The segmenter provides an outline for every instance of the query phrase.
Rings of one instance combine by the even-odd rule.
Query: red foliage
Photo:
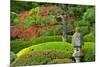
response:
[[[55,6],[51,6],[43,7],[45,6],[40,7],[40,10],[41,14],[39,15],[44,16],[48,16],[48,10],[55,10],[59,8],[58,6],[54,5]]]
[[[21,12],[21,13],[17,15],[21,18],[21,22],[22,21],[28,18],[29,17],[28,12],[29,11],[23,11],[25,12]]]
[[[11,37],[14,38],[18,38],[23,40],[27,40],[33,37],[37,37],[41,35],[42,32],[48,30],[46,29],[57,27],[54,25],[42,26],[34,27],[30,26],[32,27],[25,28],[23,24],[23,21],[29,17],[28,12],[29,11],[24,11],[26,12],[22,12],[19,14],[18,15],[21,19],[20,23],[16,26],[11,26]],[[48,10],[54,10],[60,8],[58,6],[54,5],[55,6],[51,6],[43,7],[45,6],[40,7],[41,14],[39,15],[44,16],[46,16],[44,17],[49,16],[48,14]],[[68,19],[71,19],[71,17],[68,17]]]
[[[24,40],[27,40],[33,37],[37,37],[40,36],[43,31],[45,31],[50,28],[54,28],[56,26],[53,25],[52,27],[51,25],[45,26],[31,27],[26,28],[22,25],[24,24],[20,24],[17,26],[11,26],[11,36],[12,38],[16,38]]]

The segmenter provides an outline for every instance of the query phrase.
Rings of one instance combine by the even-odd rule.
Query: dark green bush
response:
[[[69,58],[69,53],[64,51],[58,50],[45,50],[43,51],[31,51],[17,58],[11,65],[12,67],[17,66],[26,66],[35,65],[48,64],[48,62],[52,61],[53,63],[54,59],[56,59],[60,59]],[[66,60],[66,64],[68,62],[71,62],[71,60]],[[61,62],[64,63],[64,60],[62,60]],[[59,63],[60,61],[61,60],[59,60],[58,61]]]
[[[36,44],[48,42],[49,42],[62,41],[62,36],[60,35],[56,36],[42,36],[38,38],[34,39],[34,38],[30,40],[31,42],[31,44]],[[68,35],[67,40],[67,42],[71,43],[71,40],[72,36],[70,35]]]
[[[90,34],[85,35],[83,39],[84,39],[84,42],[95,42],[95,34],[94,36],[91,32]]]
[[[84,55],[84,58],[83,58],[85,62],[88,62],[95,61],[95,43],[93,42],[86,42],[84,46],[82,47]]]
[[[50,42],[56,42],[54,41],[59,42],[63,41],[62,40],[62,36],[42,36],[38,38],[32,38],[32,39],[28,41],[16,40],[11,41],[11,51],[13,51],[15,53],[19,52],[21,49],[26,48],[32,45],[36,45],[41,43]],[[87,37],[86,38],[87,35],[83,37],[84,42],[94,42],[94,38],[91,38],[91,36]],[[71,43],[72,40],[72,36],[70,35],[68,35],[67,42]]]
[[[17,56],[14,52],[10,52],[10,58],[11,64],[17,57]]]
[[[11,52],[12,50],[15,54],[16,53],[22,49],[28,47],[29,46],[28,42],[27,42],[20,40],[12,40],[10,44],[11,46]]]
[[[69,63],[73,63],[72,59],[66,59],[68,58],[64,59],[55,59],[47,63],[48,64],[56,64]]]
[[[51,28],[46,31],[45,31],[40,35],[45,36],[51,36],[62,35],[62,29],[60,25],[54,28]]]
[[[28,47],[32,45],[34,45],[47,42],[52,42],[59,41],[57,42],[61,41],[60,42],[62,41],[62,36],[42,36],[38,38],[32,38],[32,39],[28,41],[16,40],[11,41],[11,51],[15,52],[16,53],[20,51],[22,49]],[[69,40],[67,41],[71,43],[71,39],[73,37],[69,35],[67,40]]]
[[[82,35],[85,35],[89,33],[89,31],[88,26],[80,26],[82,27],[78,27],[80,28],[80,33],[81,31]]]
[[[30,40],[31,44],[36,44],[48,42],[57,41],[62,41],[62,40],[61,36],[41,36],[41,37],[34,39],[34,38]]]

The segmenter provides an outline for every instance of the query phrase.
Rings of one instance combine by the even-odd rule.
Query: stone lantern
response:
[[[76,63],[79,63],[81,59],[81,58],[83,55],[83,54],[80,48],[74,48],[74,51],[72,56],[74,57]]]

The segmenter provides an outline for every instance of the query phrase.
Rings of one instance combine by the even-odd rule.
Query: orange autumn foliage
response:
[[[27,40],[33,37],[39,37],[41,34],[43,32],[50,28],[54,28],[57,26],[55,25],[41,26],[35,27],[37,26],[33,26],[27,27],[29,28],[24,27],[23,21],[27,19],[29,16],[29,11],[25,11],[18,14],[18,15],[21,19],[19,24],[15,26],[11,26],[11,38],[16,38],[24,40]],[[53,6],[49,6],[43,7],[45,6],[40,7],[40,16],[47,17],[45,16],[50,16],[48,14],[48,10],[54,10],[59,8],[59,7],[55,5]],[[71,18],[73,17],[68,17],[69,20],[73,19]]]

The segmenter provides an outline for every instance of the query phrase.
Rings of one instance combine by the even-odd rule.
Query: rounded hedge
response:
[[[33,51],[27,52],[27,53],[22,55],[15,60],[11,65],[12,67],[19,66],[26,66],[37,65],[48,64],[50,61],[50,64],[52,60],[52,64],[55,60],[53,59],[58,59],[70,58],[70,57],[69,53],[65,52],[66,51],[56,50],[43,50],[41,51]],[[66,60],[66,64],[68,62],[71,62],[71,60]],[[61,62],[64,63],[65,63],[63,59]],[[56,62],[60,62],[60,60],[57,61],[57,60],[56,61]]]
[[[61,43],[62,39],[62,36],[60,35],[56,36],[42,36],[38,38],[34,38],[30,40],[31,44],[38,44],[47,42],[51,42],[60,41]],[[67,42],[71,43],[71,39],[72,37],[73,36],[69,35],[67,37]]]
[[[82,34],[83,35],[85,35],[89,33],[88,26],[83,26],[79,27],[80,31]]]
[[[26,48],[22,50],[18,53],[17,54],[18,58],[11,64],[12,67],[15,66],[28,66],[33,65],[46,64],[54,59],[59,59],[70,58],[68,59],[73,58],[71,56],[73,52],[73,48],[71,44],[64,42],[46,42],[48,43],[44,43],[36,45]]]
[[[35,45],[42,43],[49,42],[56,42],[54,41],[59,42],[63,41],[62,40],[62,36],[42,36],[38,38],[33,38],[28,41],[18,40],[12,40],[10,44],[11,46],[11,51],[13,51],[15,53],[19,52],[21,50],[30,46]],[[70,42],[71,44],[71,40],[72,36],[70,34],[67,39],[69,43]]]
[[[73,47],[70,43],[64,42],[45,42],[47,43],[43,43],[36,45],[31,46],[27,48],[23,49],[19,52],[17,54],[18,57],[22,55],[31,51],[36,51],[49,50],[59,50],[68,52],[72,53],[73,51]]]
[[[46,42],[48,43],[44,43],[36,45],[26,48],[22,50],[17,54],[18,58],[11,64],[12,67],[15,66],[22,66],[37,65],[43,64],[58,63],[66,63],[70,61],[68,59],[66,62],[63,60],[60,61],[59,59],[67,59],[65,58],[70,59],[72,59],[73,48],[71,44],[64,42]],[[82,48],[84,55],[84,57],[82,58],[85,62],[94,61],[95,59],[95,48],[94,50],[95,46],[93,42],[85,42]],[[59,60],[56,60],[57,59]]]
[[[73,59],[69,59],[65,58],[67,59],[55,59],[47,63],[48,64],[61,64],[64,63],[62,64],[67,63],[71,63],[75,62],[71,60]]]
[[[85,42],[95,42],[95,36],[91,33],[86,35],[85,35],[83,39],[84,39]]]
[[[82,48],[84,55],[83,59],[86,63],[87,62],[95,61],[95,46],[94,42],[86,42],[84,46]]]
[[[11,46],[11,51],[13,51],[15,53],[19,52],[20,50],[29,46],[28,42],[26,41],[27,42],[20,40],[12,40],[10,44]]]

